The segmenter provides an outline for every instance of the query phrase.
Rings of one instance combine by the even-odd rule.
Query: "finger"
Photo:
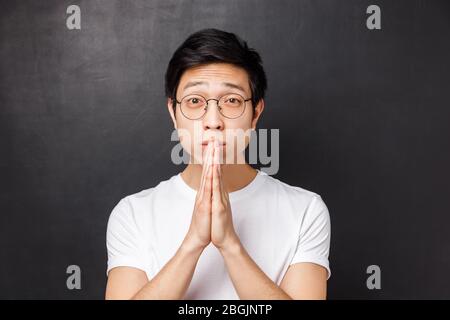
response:
[[[207,171],[205,182],[204,191],[203,201],[208,201],[210,204],[212,193],[213,167],[212,165],[209,165]],[[214,155],[214,148],[212,148],[212,154],[211,160]]]
[[[212,159],[213,153],[213,148],[211,143],[209,144],[208,145],[208,150],[203,167],[204,171],[201,178],[201,181],[199,189],[200,189],[200,196],[202,197],[204,194],[206,183],[207,185],[208,171],[210,170],[211,166]]]
[[[222,174],[222,167],[219,162],[216,169],[219,183],[219,191],[222,198],[222,202],[223,200],[225,204],[228,201],[229,197],[228,193],[225,188]]]
[[[220,163],[220,147],[217,143],[216,148],[217,154],[215,160],[216,158],[215,164],[216,162],[215,171],[217,179],[216,188],[217,199],[221,199],[223,203],[227,203],[229,201],[228,194],[224,186],[224,183],[222,175],[222,166]]]
[[[213,143],[209,142],[206,148],[203,159],[202,166],[202,177],[203,177],[208,167],[209,162],[210,164],[210,159],[212,152],[211,153],[212,144]]]
[[[220,167],[220,164],[218,164],[219,152],[219,148],[217,143],[215,143],[214,148],[215,149],[213,167],[213,196],[212,194],[213,201],[221,199],[220,180],[219,174],[218,171],[218,167]]]
[[[209,139],[206,149],[203,151],[202,156],[202,165],[204,165],[205,164],[207,159],[208,153],[210,147],[211,139]]]
[[[211,155],[212,141],[210,140],[207,145],[206,149],[203,155],[202,164],[202,168],[203,168],[202,172],[202,176],[206,171],[208,162],[209,162],[210,155]]]
[[[203,160],[204,162],[202,166],[202,176],[201,174],[199,189],[197,194],[199,199],[201,197],[203,193],[206,175],[208,167],[206,164],[207,160],[209,156],[209,151],[210,147],[208,144],[205,154],[205,156]]]
[[[199,188],[199,192],[198,193],[200,199],[203,194],[207,176],[207,172],[210,166],[211,161],[212,157],[212,143],[208,143],[207,149],[205,153],[205,156],[203,166],[201,179]]]

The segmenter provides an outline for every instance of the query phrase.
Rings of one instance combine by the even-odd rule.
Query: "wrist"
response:
[[[200,253],[203,251],[206,246],[197,242],[194,241],[187,237],[187,238],[184,239],[180,247],[180,249],[184,252],[193,254]]]
[[[243,247],[238,237],[234,237],[227,242],[222,246],[218,249],[223,256],[228,255],[237,255],[241,254],[244,248]]]

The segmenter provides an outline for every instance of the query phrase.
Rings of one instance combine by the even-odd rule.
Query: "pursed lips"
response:
[[[210,140],[206,140],[202,142],[202,146],[205,147],[208,145],[209,141]],[[222,141],[218,141],[219,145],[221,146],[225,146],[226,144],[226,143]]]

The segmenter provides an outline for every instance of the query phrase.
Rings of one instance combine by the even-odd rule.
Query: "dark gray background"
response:
[[[450,234],[449,113],[450,75],[450,5],[448,1],[169,1],[71,1],[54,0],[50,1],[1,1],[0,11],[0,298],[61,298],[70,299],[103,298],[106,279],[106,224],[111,210],[122,197],[153,186],[182,170],[170,162],[172,125],[166,108],[163,90],[165,68],[174,50],[190,33],[206,27],[214,27],[237,33],[261,53],[269,80],[265,111],[258,128],[279,128],[281,142],[279,180],[320,193],[329,208],[332,221],[331,267],[333,275],[329,282],[329,298],[386,298],[450,298]],[[369,291],[366,286],[366,267],[372,264],[380,265],[382,273],[382,290]],[[82,268],[82,289],[70,291],[66,288],[66,267],[73,263]],[[366,28],[366,9],[371,3],[381,6],[382,30],[371,31]],[[81,6],[81,30],[67,30],[66,9],[71,3]]]

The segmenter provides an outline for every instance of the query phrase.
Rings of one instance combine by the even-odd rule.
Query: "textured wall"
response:
[[[450,279],[445,270],[450,270],[450,237],[447,229],[450,224],[449,123],[450,61],[450,4],[446,1],[215,1],[143,1],[81,1],[48,0],[44,1],[5,1],[0,4],[0,283],[0,298],[65,298],[70,299],[103,298],[106,281],[106,224],[111,210],[123,196],[154,186],[183,169],[170,162],[172,125],[166,108],[163,88],[165,68],[173,51],[190,33],[206,27],[214,27],[237,33],[262,54],[269,82],[265,109],[259,128],[280,128],[280,169],[275,178],[320,193],[329,208],[332,221],[331,267],[333,274],[329,282],[329,298],[450,298]],[[74,263],[82,269],[82,290],[68,290],[66,286],[66,268]],[[379,264],[382,274],[382,290],[367,290],[366,267]],[[372,3],[381,7],[382,30],[368,30],[366,9]],[[66,28],[67,7],[75,3],[81,7],[81,31]]]

